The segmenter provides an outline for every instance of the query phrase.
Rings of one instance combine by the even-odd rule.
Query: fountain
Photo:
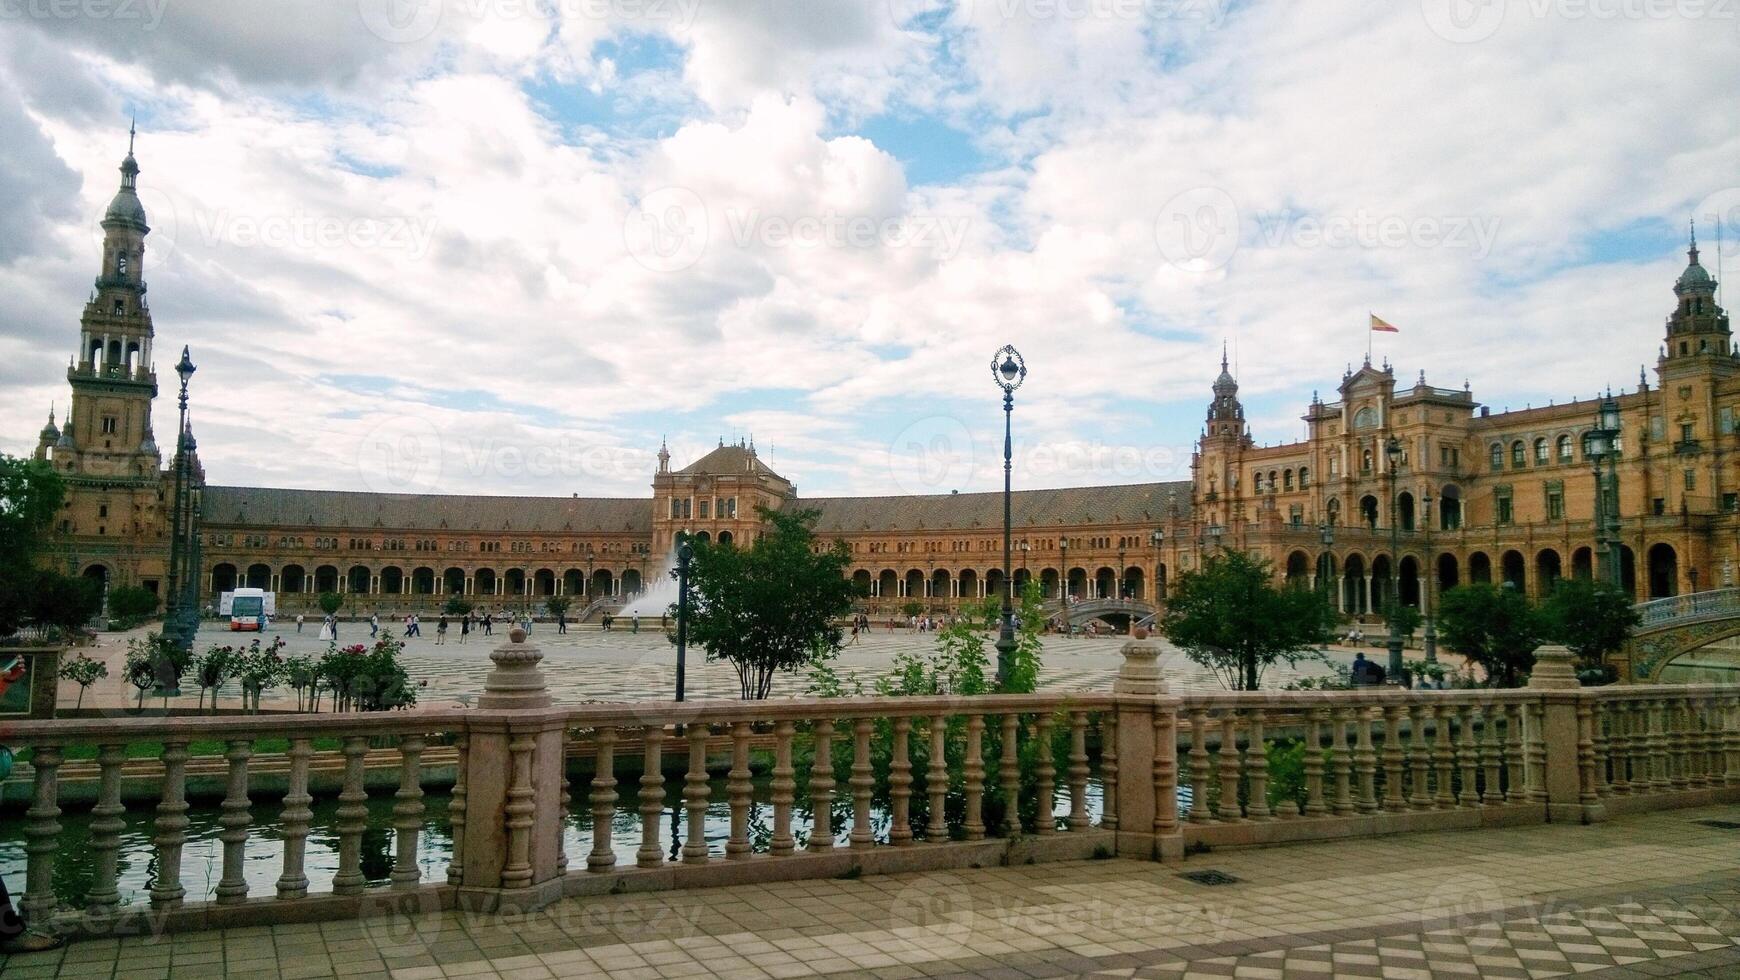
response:
[[[664,557],[657,573],[647,582],[643,583],[643,591],[628,600],[622,608],[613,615],[619,618],[639,616],[645,618],[656,618],[671,614],[671,608],[678,600],[678,587],[673,571],[675,567],[675,555],[674,550]]]

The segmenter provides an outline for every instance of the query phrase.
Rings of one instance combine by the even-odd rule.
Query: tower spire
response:
[[[132,117],[130,122],[128,155],[132,157],[134,150],[134,145],[136,134],[136,112]]]
[[[1689,258],[1691,264],[1699,264],[1699,251],[1696,238],[1695,215],[1690,221],[1690,233]]]

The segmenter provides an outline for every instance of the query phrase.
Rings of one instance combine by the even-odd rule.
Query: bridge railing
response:
[[[1530,687],[1518,690],[1166,693],[1153,641],[1132,640],[1113,691],[999,696],[552,704],[537,665],[541,655],[518,631],[498,650],[477,708],[369,714],[21,721],[7,733],[8,744],[30,752],[24,909],[36,923],[87,936],[127,928],[188,929],[441,908],[530,909],[569,895],[1082,858],[1098,853],[1177,860],[1193,845],[1271,844],[1403,831],[1550,821],[1591,822],[1624,810],[1740,801],[1740,686],[1578,687],[1569,650],[1543,647]],[[209,900],[189,890],[181,875],[193,809],[216,813],[222,865]],[[77,856],[61,821],[60,766],[72,755],[94,755],[98,786]],[[188,793],[189,753],[216,740],[223,749],[222,797],[213,804]],[[423,756],[439,745],[455,767],[445,809],[425,801]],[[124,781],[153,790],[149,848],[128,828]],[[391,813],[367,805],[370,749],[394,767]],[[310,783],[311,759],[336,753],[341,762],[336,798]],[[136,901],[123,900],[118,871],[155,868]],[[281,873],[269,884],[247,874],[272,847]],[[444,869],[420,844],[437,831],[451,839]],[[254,766],[267,738],[289,744],[267,772]],[[593,768],[576,793],[567,762],[590,755]],[[90,880],[79,901],[59,887],[73,876]],[[639,759],[637,782],[618,783],[619,764]],[[318,875],[307,867],[311,849],[331,841]],[[672,795],[687,824],[671,831]],[[77,876],[61,860],[87,858]],[[633,820],[633,840],[614,839]]]
[[[1740,588],[1727,588],[1653,600],[1638,604],[1636,608],[1640,616],[1640,625],[1646,628],[1694,619],[1740,615]]]

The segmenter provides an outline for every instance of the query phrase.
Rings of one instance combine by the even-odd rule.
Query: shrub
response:
[[[136,586],[121,586],[111,590],[108,599],[109,613],[118,620],[140,622],[158,612],[159,600],[156,594],[144,588]]]

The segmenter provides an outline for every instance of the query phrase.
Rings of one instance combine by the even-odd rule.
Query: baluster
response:
[[[1722,763],[1720,751],[1722,741],[1717,702],[1713,697],[1699,697],[1697,708],[1697,770],[1699,787],[1706,787],[1719,784]]]
[[[662,754],[665,734],[663,723],[646,724],[642,730],[643,769],[638,797],[638,808],[641,818],[641,842],[636,852],[637,867],[654,868],[662,866],[664,859],[661,837],[661,825],[665,802],[664,779],[662,772]],[[777,814],[778,800],[778,771],[776,768],[774,789]],[[789,745],[785,761],[789,764]],[[776,847],[778,827],[776,822]]]
[[[1668,702],[1668,750],[1670,754],[1671,787],[1676,790],[1686,789],[1690,782],[1689,773],[1690,761],[1688,748],[1689,736],[1687,731],[1690,712],[1686,701],[1676,698]]]
[[[457,886],[463,882],[464,829],[466,824],[466,809],[468,774],[469,736],[462,731],[455,740],[457,764],[455,783],[450,794],[449,810],[452,833],[451,856],[447,873],[447,884]],[[301,877],[299,893],[287,896],[280,882],[280,897],[299,897],[306,894],[307,878]],[[302,793],[306,796],[306,781],[307,765],[304,759]],[[307,818],[303,818],[301,829],[304,841],[307,833]],[[294,744],[292,750],[292,786],[295,780]],[[300,858],[297,871],[300,877]],[[290,876],[286,864],[286,877]]]
[[[1260,822],[1271,820],[1273,816],[1267,796],[1268,762],[1266,754],[1265,722],[1265,709],[1255,708],[1247,711],[1248,718],[1247,743],[1243,756],[1245,771],[1248,777],[1250,790],[1247,813],[1250,820]]]
[[[791,855],[796,847],[792,829],[792,812],[796,788],[792,746],[795,728],[794,722],[781,720],[775,723],[775,764],[772,770],[771,799],[774,810],[774,821],[769,853],[776,857]]]
[[[1019,811],[1020,772],[1018,750],[1019,715],[1014,714],[1001,715],[1001,755],[999,760],[998,773],[1005,810],[1004,836],[1013,838],[1021,833],[1021,823]]]
[[[963,822],[964,837],[968,840],[979,840],[985,838],[986,830],[982,817],[982,804],[985,780],[985,772],[982,756],[982,737],[985,725],[982,715],[975,714],[968,717],[966,750],[964,763],[965,811]]]
[[[1305,817],[1323,816],[1328,810],[1325,800],[1324,783],[1325,767],[1325,750],[1322,743],[1323,730],[1327,712],[1324,708],[1314,707],[1308,710],[1305,735],[1303,769],[1305,781],[1306,797],[1301,813]],[[1282,816],[1293,816],[1291,805],[1282,808]]]
[[[401,777],[393,811],[396,852],[390,879],[394,888],[413,888],[421,878],[418,862],[418,845],[425,809],[420,781],[420,759],[425,747],[424,736],[414,735],[401,738],[399,745],[401,761]]]
[[[1035,718],[1032,736],[1035,744],[1037,757],[1036,772],[1036,791],[1035,832],[1039,835],[1053,834],[1056,830],[1055,801],[1055,782],[1056,772],[1053,751],[1052,735],[1054,724],[1053,715],[1048,711],[1042,711]]]
[[[281,875],[276,884],[276,895],[279,900],[293,900],[305,897],[308,891],[308,881],[305,870],[306,844],[313,816],[311,808],[313,798],[309,791],[309,768],[313,750],[312,738],[293,738],[286,754],[289,761],[287,785],[281,811],[283,851]],[[456,809],[453,819],[453,862],[450,866],[449,881],[456,884],[463,820],[463,758],[454,791],[453,805]]]
[[[1633,794],[1646,794],[1651,791],[1652,777],[1651,773],[1652,761],[1650,753],[1650,722],[1648,702],[1644,700],[1634,700],[1628,704],[1630,719],[1629,745],[1630,757],[1629,790]]]
[[[1428,706],[1416,703],[1408,706],[1409,728],[1408,763],[1409,785],[1408,805],[1415,810],[1430,809],[1433,805],[1430,786],[1432,759],[1427,721],[1432,713]]]
[[[1481,722],[1479,746],[1480,761],[1484,771],[1483,784],[1478,799],[1482,806],[1501,805],[1504,801],[1502,786],[1503,745],[1499,725],[1503,712],[1503,706],[1484,703],[1479,709]]]
[[[854,755],[850,779],[854,807],[853,824],[850,836],[850,847],[857,849],[871,848],[875,842],[874,830],[871,825],[871,806],[875,782],[871,761],[871,737],[873,730],[873,722],[869,717],[858,718],[854,725]]]
[[[1580,803],[1586,806],[1594,804],[1599,800],[1596,784],[1594,739],[1593,730],[1595,722],[1591,705],[1587,698],[1579,698],[1576,707],[1577,729],[1577,753]]]
[[[1220,782],[1220,794],[1218,816],[1224,822],[1240,822],[1244,818],[1238,800],[1238,788],[1240,780],[1240,757],[1237,745],[1237,709],[1227,708],[1221,712],[1221,740],[1217,754]]]
[[[1630,741],[1629,736],[1630,714],[1628,705],[1625,701],[1612,700],[1603,702],[1603,709],[1608,719],[1608,743],[1610,774],[1608,792],[1613,795],[1630,795],[1629,773],[1630,753]]]
[[[906,846],[912,844],[913,836],[910,821],[910,802],[913,779],[909,750],[912,719],[903,715],[892,719],[890,785],[891,819],[889,842],[896,846]]]
[[[506,857],[501,876],[501,886],[505,889],[530,887],[532,881],[531,850],[531,830],[535,822],[536,796],[532,781],[532,763],[536,742],[531,732],[511,732],[508,745],[510,778],[504,808],[506,836]]]
[[[1543,804],[1547,801],[1546,782],[1546,753],[1544,741],[1544,706],[1538,702],[1528,702],[1524,707],[1525,760],[1528,786],[1528,797],[1531,803]]]
[[[1728,786],[1740,785],[1740,695],[1731,695],[1726,698],[1726,708],[1725,739],[1726,743],[1724,784]]]
[[[589,797],[592,816],[592,846],[587,858],[588,870],[596,872],[606,871],[616,864],[616,856],[613,845],[613,823],[618,796],[616,789],[618,782],[615,777],[615,750],[619,735],[617,728],[608,726],[593,730],[595,770]]]
[[[1720,696],[1713,695],[1707,699],[1707,710],[1705,730],[1707,786],[1720,786],[1724,784],[1727,768],[1726,707],[1724,699]]]
[[[1177,752],[1176,711],[1169,707],[1157,707],[1154,713],[1155,750],[1152,771],[1155,806],[1154,833],[1162,837],[1177,834],[1179,826],[1177,803]]]
[[[557,748],[558,766],[558,789],[557,798],[559,809],[556,831],[557,835],[557,875],[565,875],[569,864],[566,840],[571,818],[573,801],[572,788],[567,769],[567,735],[565,731]]]
[[[1352,761],[1349,743],[1350,710],[1344,707],[1337,706],[1331,710],[1333,747],[1330,762],[1333,784],[1333,800],[1330,811],[1338,817],[1351,814],[1356,810],[1352,794]]]
[[[925,780],[928,799],[928,812],[925,838],[929,841],[946,841],[949,837],[946,815],[946,799],[949,782],[949,774],[946,762],[946,742],[947,718],[941,714],[931,717],[929,725],[929,763]]]
[[[705,820],[710,792],[706,762],[710,725],[703,723],[690,723],[686,732],[689,749],[689,763],[684,790],[684,799],[687,816],[687,838],[681,849],[681,861],[686,864],[707,864],[709,859],[705,830]]]
[[[1457,804],[1466,807],[1477,807],[1481,805],[1478,786],[1481,761],[1479,748],[1475,734],[1476,721],[1481,717],[1481,708],[1471,704],[1466,704],[1449,709],[1455,713],[1458,735],[1456,756],[1460,766],[1461,785],[1456,797]]]
[[[1192,742],[1187,757],[1189,766],[1192,797],[1187,819],[1194,823],[1208,823],[1213,821],[1211,782],[1212,775],[1211,758],[1207,745],[1210,716],[1207,707],[1197,707],[1191,711]]]
[[[727,860],[742,860],[751,857],[752,849],[748,834],[749,815],[753,802],[753,776],[750,766],[750,748],[753,726],[749,721],[737,721],[731,726],[732,752],[732,766],[728,773],[727,790],[730,808],[730,832],[725,848]]]
[[[1591,705],[1593,713],[1591,730],[1594,756],[1595,793],[1600,797],[1612,795],[1609,772],[1609,766],[1612,755],[1612,746],[1607,730],[1610,715],[1607,703],[1603,701],[1596,701]]]
[[[833,777],[832,748],[834,725],[833,720],[823,719],[813,723],[812,732],[814,751],[810,785],[813,819],[812,829],[809,836],[808,849],[813,852],[824,852],[834,848],[831,810],[836,783]]]
[[[219,838],[222,842],[222,875],[214,895],[219,904],[245,901],[248,889],[244,871],[246,843],[251,822],[248,767],[252,754],[252,739],[231,739],[225,757],[228,762],[226,795],[221,805]],[[357,761],[357,786],[361,786],[361,759],[359,754]],[[343,829],[344,810],[339,811],[341,833]],[[350,772],[347,764],[346,781],[348,789]],[[337,893],[337,878],[333,890]],[[356,739],[360,743],[367,744],[363,739]],[[360,846],[360,835],[355,842]]]
[[[1519,804],[1528,801],[1527,757],[1524,748],[1525,711],[1523,703],[1512,702],[1506,705],[1505,757],[1508,787],[1505,797],[1507,804]]]
[[[166,741],[162,757],[164,771],[161,801],[158,806],[154,828],[156,833],[152,842],[157,852],[157,876],[151,890],[150,902],[154,909],[172,909],[180,907],[186,893],[181,881],[181,861],[189,821],[186,815],[189,808],[185,796],[188,741]],[[286,812],[286,835],[288,831],[288,816]]]
[[[1455,808],[1454,778],[1456,762],[1452,739],[1452,726],[1455,715],[1455,708],[1440,703],[1427,706],[1425,715],[1432,720],[1434,736],[1431,752],[1435,773],[1436,791],[1433,798],[1433,805],[1439,809]]]
[[[1352,761],[1357,773],[1358,795],[1354,803],[1355,811],[1362,814],[1375,813],[1379,807],[1376,784],[1378,757],[1373,741],[1372,730],[1375,718],[1380,716],[1381,712],[1379,708],[1362,706],[1353,709],[1356,739]]]
[[[1103,802],[1100,828],[1115,831],[1118,827],[1118,796],[1119,764],[1117,744],[1117,721],[1115,711],[1106,711],[1101,713],[1099,721],[1102,744],[1102,788]]]
[[[1667,787],[1666,766],[1666,756],[1664,748],[1663,719],[1663,702],[1659,699],[1650,699],[1644,703],[1645,727],[1643,732],[1647,790],[1651,792],[1661,792]]]
[[[126,809],[120,798],[121,767],[125,759],[125,745],[104,742],[98,748],[99,788],[97,801],[91,810],[88,848],[92,855],[92,882],[87,894],[86,912],[91,918],[101,920],[114,913],[119,904],[118,877],[118,863],[121,833],[127,826],[121,818]]]
[[[1382,754],[1384,781],[1383,809],[1394,813],[1407,809],[1404,794],[1404,756],[1401,734],[1401,721],[1403,709],[1400,705],[1389,704],[1382,707],[1385,724],[1385,741]]]
[[[54,886],[54,856],[58,848],[58,838],[61,828],[58,818],[62,812],[58,805],[58,769],[63,759],[61,747],[56,745],[40,745],[33,748],[31,762],[33,771],[32,804],[26,814],[27,885],[22,904],[26,917],[36,917],[40,923],[46,920],[55,912],[57,901]]]
[[[1071,713],[1071,747],[1068,772],[1071,804],[1067,828],[1072,832],[1082,832],[1088,828],[1089,820],[1087,801],[1087,787],[1090,776],[1089,757],[1087,752],[1086,733],[1088,717],[1086,712],[1077,711]]]

